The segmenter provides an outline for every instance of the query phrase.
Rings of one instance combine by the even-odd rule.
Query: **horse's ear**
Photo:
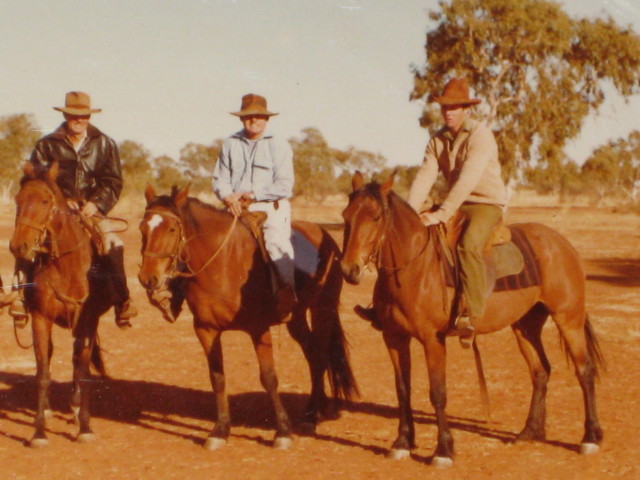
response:
[[[394,181],[397,171],[395,168],[394,170],[387,180],[381,185],[380,190],[383,196],[387,196],[391,190],[393,185]]]
[[[32,162],[28,161],[29,162],[26,162],[23,168],[24,177],[28,179],[35,179],[36,177],[36,170],[35,166]]]
[[[362,189],[363,188],[365,183],[364,178],[361,172],[356,170],[352,178],[352,188],[354,192]]]
[[[181,189],[176,190],[172,195],[174,203],[178,208],[181,208],[187,203],[190,185],[189,183],[188,185]]]
[[[47,180],[48,180],[52,183],[55,183],[59,173],[59,164],[57,161],[53,161],[47,170],[45,175]]]
[[[148,183],[145,189],[144,193],[147,204],[147,205],[151,203],[152,200],[156,197],[156,193],[154,188],[153,187],[150,183]]]

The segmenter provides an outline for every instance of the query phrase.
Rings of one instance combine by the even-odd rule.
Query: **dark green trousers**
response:
[[[462,289],[466,302],[467,312],[473,319],[483,316],[487,291],[484,262],[482,253],[491,234],[502,216],[502,208],[496,205],[482,204],[464,204],[460,208],[467,218],[465,227],[457,247],[457,251],[460,264]]]

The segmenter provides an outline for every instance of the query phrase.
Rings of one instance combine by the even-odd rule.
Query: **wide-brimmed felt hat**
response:
[[[67,93],[65,97],[65,107],[53,107],[54,110],[73,115],[89,115],[93,113],[97,113],[103,111],[100,109],[91,109],[91,103],[90,96],[83,92],[72,91]]]
[[[271,116],[278,115],[278,113],[270,112],[267,108],[267,100],[262,96],[254,94],[247,94],[242,97],[241,109],[237,112],[229,112],[233,115],[241,117],[251,115],[260,115]]]
[[[461,105],[465,106],[474,105],[481,103],[481,99],[470,98],[469,93],[469,86],[466,79],[458,78],[453,78],[446,84],[441,95],[438,96],[432,95],[431,100],[443,105]]]

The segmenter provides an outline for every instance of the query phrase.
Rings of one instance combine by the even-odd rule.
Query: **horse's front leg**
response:
[[[278,391],[278,382],[273,358],[272,341],[270,330],[267,328],[264,332],[253,334],[252,339],[259,363],[261,383],[267,392],[274,408],[276,420],[276,432],[274,440],[274,447],[278,449],[288,449],[292,443],[291,424],[287,413],[282,404]]]
[[[453,465],[454,445],[453,438],[449,426],[447,416],[445,411],[447,402],[446,387],[446,346],[444,337],[435,332],[433,335],[428,337],[423,344],[426,358],[428,371],[430,382],[430,399],[435,411],[438,430],[438,443],[432,459],[432,464],[437,467],[449,467]]]
[[[387,456],[393,459],[401,459],[409,457],[411,451],[415,446],[415,431],[413,415],[411,404],[411,369],[410,346],[410,337],[407,335],[397,335],[384,332],[384,340],[386,345],[394,368],[396,390],[399,408],[399,419],[398,434]]]
[[[216,450],[226,445],[230,430],[230,415],[225,380],[222,351],[220,336],[221,332],[216,330],[200,327],[196,327],[196,333],[204,349],[208,364],[210,379],[216,402],[216,412],[217,412],[215,424],[206,441],[204,447],[209,450]]]
[[[73,380],[73,388],[71,402],[71,407],[79,427],[77,439],[79,443],[88,443],[95,440],[95,436],[90,426],[90,414],[89,407],[91,378],[90,377],[90,366],[91,356],[95,341],[95,328],[82,328],[82,323],[80,323],[76,332],[73,349],[73,363],[74,367]]]
[[[32,325],[33,343],[37,369],[36,375],[37,391],[37,409],[34,423],[35,431],[30,441],[29,446],[33,448],[39,448],[48,446],[48,439],[46,435],[46,417],[51,415],[49,403],[50,369],[50,362],[52,351],[51,333],[52,323],[45,317],[37,312],[33,312]]]

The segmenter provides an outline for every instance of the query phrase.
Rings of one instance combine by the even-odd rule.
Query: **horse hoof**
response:
[[[30,448],[39,449],[48,447],[49,443],[48,439],[44,438],[32,438],[29,444]]]
[[[215,437],[208,437],[204,445],[204,448],[211,451],[219,449],[225,446],[227,442],[226,443],[226,439]]]
[[[432,465],[436,468],[451,468],[453,465],[453,459],[450,457],[434,456],[432,460]]]
[[[405,459],[410,457],[410,451],[407,449],[391,449],[387,454],[387,458],[394,460],[400,460]]]
[[[592,455],[598,453],[600,447],[598,444],[594,443],[582,443],[581,446],[580,450],[580,454],[585,455]]]
[[[44,415],[44,416],[47,420],[52,418],[53,417],[53,413],[51,409],[47,409],[43,411]]]
[[[274,444],[274,448],[280,450],[288,450],[292,445],[292,439],[289,437],[279,437],[275,439]]]
[[[97,437],[92,433],[82,433],[78,435],[77,440],[78,443],[85,444],[91,443],[95,441]]]

